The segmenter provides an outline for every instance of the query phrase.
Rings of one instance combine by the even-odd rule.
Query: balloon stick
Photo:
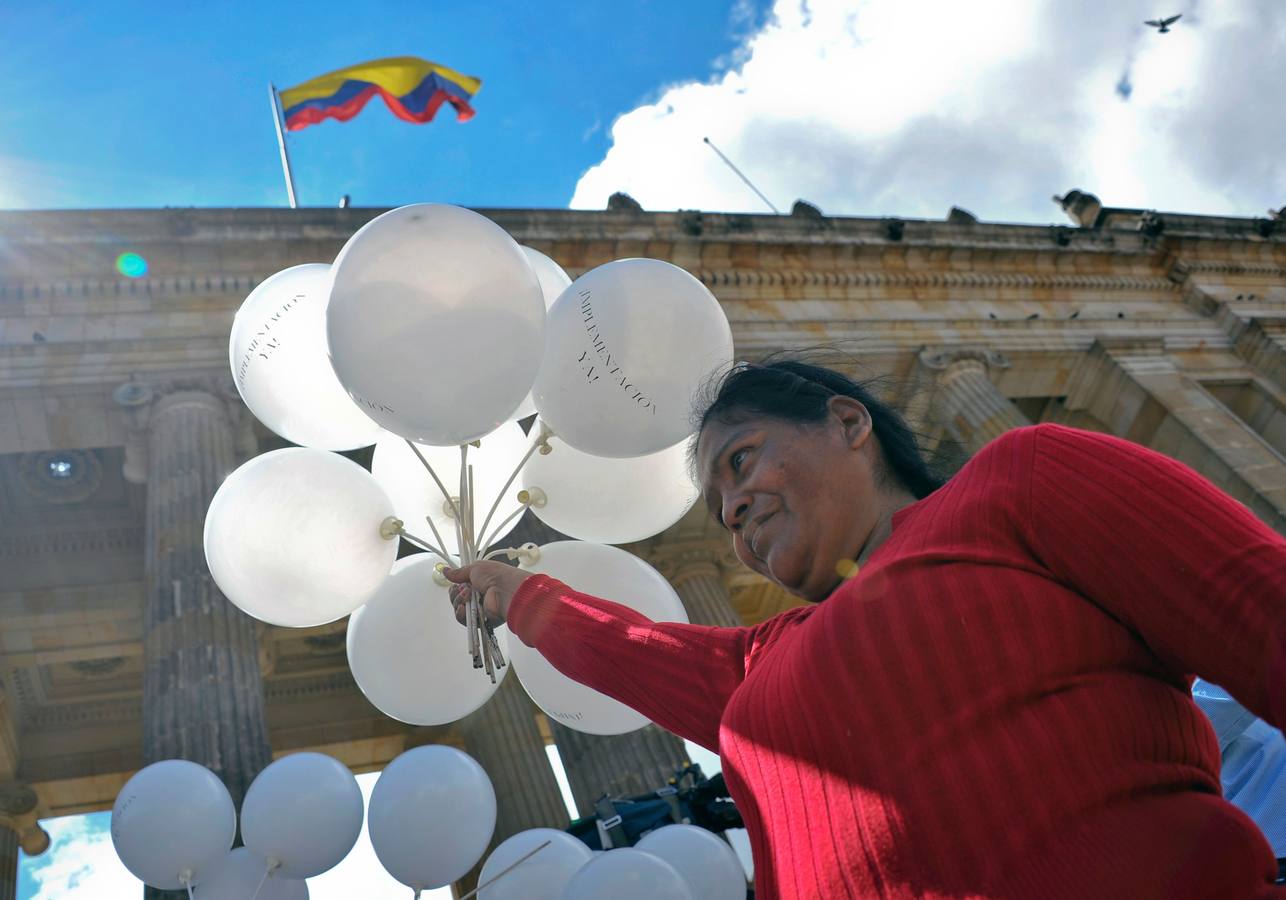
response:
[[[536,847],[494,876],[478,886],[473,890],[461,896],[458,900],[469,900],[474,897],[482,890],[488,887],[507,874],[512,871],[521,864],[549,845],[551,841],[547,840]]]
[[[269,859],[264,873],[255,891],[249,900],[257,900],[264,884],[271,874],[280,864],[278,860],[274,859]]]
[[[450,565],[454,562],[440,547],[433,544],[425,539],[408,532],[403,528],[399,528],[396,533],[400,535],[412,543],[439,557],[444,562]]]
[[[533,454],[539,448],[549,447],[548,440],[553,434],[542,421],[540,432],[496,497],[487,515],[484,519],[480,532],[485,535],[488,527],[501,499],[508,491],[519,473]],[[486,548],[485,544],[479,547],[479,552],[485,552]]]
[[[415,444],[411,440],[406,440],[407,444],[423,465],[428,471],[448,504],[451,508],[453,516],[458,520],[460,518],[460,514],[451,496],[447,491],[436,473]]]

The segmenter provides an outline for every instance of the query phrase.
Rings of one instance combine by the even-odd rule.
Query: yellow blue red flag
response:
[[[464,75],[444,66],[415,57],[395,57],[366,62],[335,71],[281,91],[279,95],[286,129],[298,130],[330,118],[346,121],[357,115],[370,99],[378,94],[396,116],[410,122],[423,123],[431,121],[442,103],[449,103],[456,111],[458,121],[466,121],[476,114],[469,101],[482,85],[480,79]]]

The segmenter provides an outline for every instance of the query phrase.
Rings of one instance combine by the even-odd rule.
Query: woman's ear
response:
[[[843,395],[836,395],[828,399],[828,407],[830,414],[838,420],[843,431],[846,444],[852,449],[859,449],[866,444],[872,434],[873,424],[870,414],[866,406],[854,398]]]

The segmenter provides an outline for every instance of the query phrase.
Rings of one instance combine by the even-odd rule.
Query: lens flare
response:
[[[118,273],[130,278],[137,278],[146,275],[148,270],[148,263],[144,257],[134,252],[121,253],[117,258],[115,263]]]

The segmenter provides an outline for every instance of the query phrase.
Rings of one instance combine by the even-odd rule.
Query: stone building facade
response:
[[[303,631],[270,627],[245,618],[221,597],[204,567],[200,536],[205,506],[221,479],[239,462],[281,442],[256,424],[232,391],[226,351],[232,315],[255,283],[288,265],[332,260],[347,237],[380,211],[351,208],[0,212],[0,841],[0,900],[13,896],[18,845],[35,854],[47,844],[39,818],[110,808],[119,787],[143,764],[175,755],[195,759],[220,773],[238,800],[255,773],[274,756],[306,749],[328,752],[358,771],[377,770],[410,746],[444,741],[475,753],[496,784],[500,807],[498,838],[530,826],[567,824],[544,746],[557,742],[582,812],[603,792],[638,792],[659,786],[684,756],[681,742],[656,728],[617,738],[593,738],[544,721],[512,678],[486,707],[451,728],[410,727],[384,717],[362,698],[346,667],[343,622]],[[829,217],[801,203],[790,216],[644,212],[619,202],[606,211],[487,210],[515,238],[547,253],[575,274],[614,258],[648,255],[682,265],[709,286],[727,311],[741,359],[787,348],[838,345],[904,409],[948,468],[1009,427],[1051,421],[1113,433],[1160,450],[1196,468],[1278,530],[1286,534],[1286,223],[1104,208],[1086,194],[1066,198],[1072,225],[1051,227],[984,224],[958,213],[941,222]],[[696,623],[760,622],[794,601],[738,565],[698,510],[662,535],[632,547],[671,579]],[[117,260],[130,252],[146,259],[146,273],[121,274]]]

